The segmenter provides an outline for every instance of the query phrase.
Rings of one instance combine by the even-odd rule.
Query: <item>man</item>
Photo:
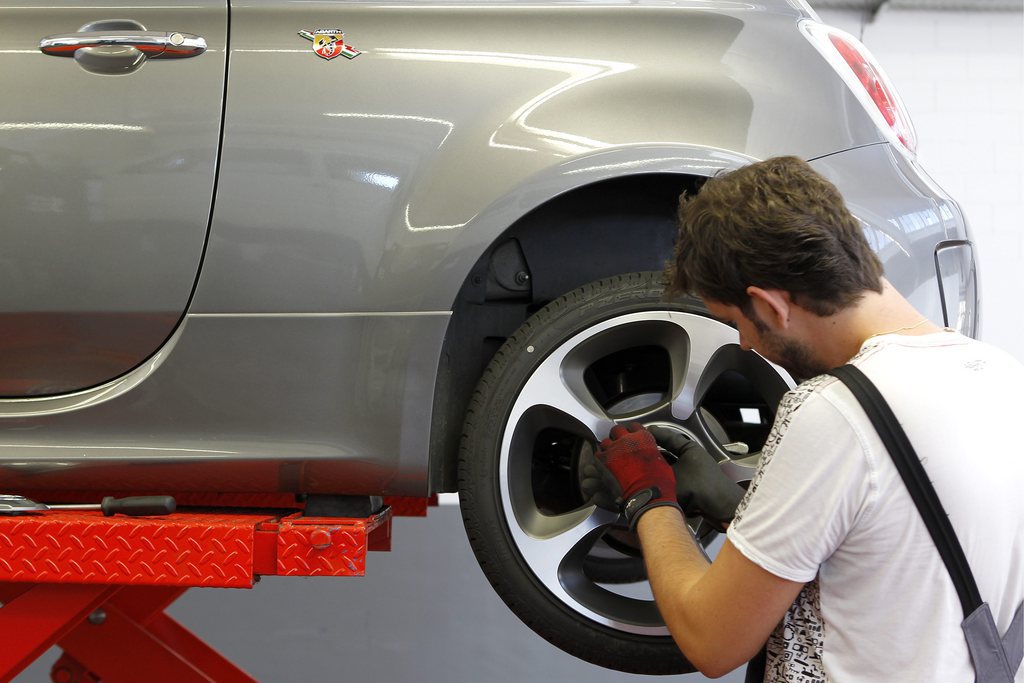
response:
[[[695,197],[682,201],[676,263],[670,274],[669,294],[696,293],[714,316],[738,328],[741,344],[807,380],[783,398],[757,472],[730,525],[724,546],[709,565],[688,531],[676,499],[676,483],[651,434],[637,425],[615,427],[597,455],[626,504],[625,515],[639,534],[655,599],[670,630],[686,657],[708,676],[720,676],[748,661],[767,641],[766,681],[974,681],[974,672],[960,624],[964,616],[948,573],[880,438],[847,387],[822,372],[850,361],[879,387],[904,427],[944,504],[1001,634],[1007,631],[1024,596],[1024,501],[1018,476],[1024,461],[1024,445],[1014,429],[1024,414],[1024,367],[1003,352],[935,325],[912,307],[882,276],[882,267],[835,187],[797,158],[785,157],[758,163],[709,180]],[[716,502],[698,500],[696,507],[713,508]]]

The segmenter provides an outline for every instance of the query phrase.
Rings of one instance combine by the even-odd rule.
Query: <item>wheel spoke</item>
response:
[[[703,395],[711,385],[716,377],[725,369],[723,363],[716,362],[721,351],[726,347],[738,347],[738,335],[735,330],[717,321],[692,314],[674,313],[669,317],[685,328],[688,338],[688,344],[684,367],[674,364],[682,362],[677,358],[673,358],[674,366],[674,373],[680,373],[682,377],[675,377],[673,381],[678,390],[672,397],[672,413],[676,420],[685,421],[692,417]]]
[[[559,574],[559,568],[566,557],[578,550],[581,543],[588,549],[596,540],[602,530],[619,519],[617,514],[597,507],[587,509],[554,517],[546,517],[545,529],[548,533],[542,536],[524,534],[517,539],[519,549],[537,577],[550,591],[557,593],[564,593]]]
[[[760,456],[760,452],[742,456],[735,456],[729,457],[719,462],[719,465],[722,470],[729,478],[738,483],[747,482],[751,480],[755,472]]]
[[[519,404],[528,406],[545,405],[572,418],[584,427],[598,440],[605,438],[614,423],[590,393],[582,380],[582,371],[571,367],[567,369],[563,367],[564,354],[554,354],[543,362],[523,389]]]

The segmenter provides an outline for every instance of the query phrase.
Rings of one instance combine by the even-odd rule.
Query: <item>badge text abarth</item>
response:
[[[316,29],[312,31],[299,30],[298,35],[312,42],[313,51],[322,58],[330,60],[340,55],[351,60],[362,53],[350,45],[345,44],[342,29],[331,28],[333,29]]]

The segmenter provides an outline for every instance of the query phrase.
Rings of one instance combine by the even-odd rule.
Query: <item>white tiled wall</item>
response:
[[[919,159],[924,168],[960,203],[973,230],[981,269],[983,306],[982,338],[1007,350],[1024,362],[1024,139],[1024,14],[1017,12],[975,12],[883,10],[869,23],[862,13],[853,11],[820,11],[823,20],[861,37],[894,82],[911,115],[918,134]]]

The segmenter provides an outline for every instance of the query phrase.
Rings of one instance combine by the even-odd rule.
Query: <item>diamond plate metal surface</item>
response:
[[[49,512],[37,515],[0,518],[0,581],[47,583],[84,583],[229,587],[251,587],[253,582],[253,539],[255,526],[268,515],[179,514],[162,517],[133,518],[124,516],[104,517],[98,512]]]
[[[283,576],[365,576],[366,535],[354,534],[349,530],[337,527],[318,528],[322,542],[309,528],[283,524],[278,536],[278,551],[277,574]]]
[[[390,522],[392,511],[388,508],[373,517],[365,519],[337,519],[294,516],[282,519],[278,530],[277,547],[277,576],[365,576],[365,559],[368,548],[368,539],[371,532]]]

